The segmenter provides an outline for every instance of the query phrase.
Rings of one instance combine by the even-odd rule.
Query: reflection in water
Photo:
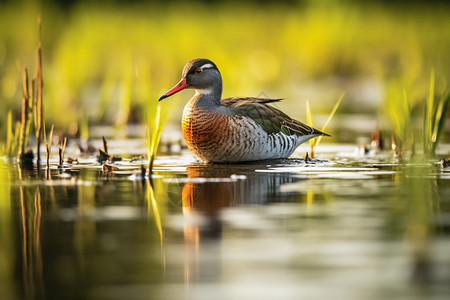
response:
[[[270,167],[266,165],[190,165],[180,174],[179,162],[172,163],[178,170],[159,171],[152,181],[131,181],[130,176],[133,171],[120,173],[122,169],[105,177],[96,167],[67,170],[53,169],[51,180],[39,181],[34,170],[23,170],[19,176],[14,166],[6,168],[0,163],[0,277],[1,299],[183,299],[212,298],[216,299],[333,298],[338,294],[343,299],[379,299],[387,295],[403,299],[420,299],[430,295],[437,299],[450,290],[446,284],[450,275],[448,224],[449,202],[445,197],[449,192],[448,179],[436,177],[428,166],[404,166],[380,168],[373,167],[354,169],[345,165],[340,172],[327,167],[282,165]],[[407,279],[412,275],[414,281],[411,285]]]
[[[5,165],[0,158],[0,291],[3,299],[17,299],[16,284],[14,273],[14,263],[16,259],[17,252],[15,248],[16,240],[12,217],[15,212],[11,206],[10,191],[11,187],[10,186],[9,171],[8,166]]]
[[[22,263],[23,273],[22,271],[25,298],[30,299],[43,299],[45,294],[43,278],[43,262],[41,240],[42,206],[41,194],[39,186],[34,188],[19,186],[19,192],[21,212],[22,236]]]
[[[158,203],[156,199],[154,190],[153,183],[150,179],[145,179],[146,194],[146,198],[148,210],[148,214],[149,220],[154,219],[154,224],[157,230],[159,235],[159,239],[161,247],[161,258],[163,270],[165,271],[166,265],[165,253],[164,248],[164,236],[161,219],[160,210]],[[161,199],[161,197],[158,198]],[[149,226],[152,227],[154,226]]]
[[[429,174],[430,167],[421,165],[417,166],[412,165],[406,167],[402,174],[403,178],[403,187],[406,192],[405,196],[401,201],[404,211],[406,227],[406,238],[409,243],[412,255],[412,278],[415,282],[423,284],[429,283],[431,279],[430,242],[435,234],[435,226],[440,210],[440,200],[436,177]]]
[[[219,258],[214,262],[218,265],[212,266],[210,260],[202,272],[200,255],[202,241],[205,243],[216,240],[220,241],[222,233],[222,220],[220,214],[224,208],[235,206],[245,206],[259,204],[265,204],[270,200],[282,201],[295,201],[295,194],[279,194],[280,184],[294,182],[298,180],[287,174],[271,174],[262,176],[254,172],[256,167],[241,165],[189,165],[187,169],[187,180],[182,189],[182,211],[185,219],[183,228],[185,244],[184,275],[185,283],[188,288],[191,282],[197,282],[208,277],[208,281],[219,277],[221,270]],[[216,270],[216,274],[212,274],[210,270]]]
[[[78,216],[75,221],[74,228],[74,235],[75,255],[78,271],[82,276],[86,276],[89,271],[86,260],[86,254],[90,248],[94,247],[97,237],[96,224],[92,218],[89,218],[96,209],[95,204],[97,171],[87,169],[85,170],[81,170],[76,187],[77,187],[77,206]]]

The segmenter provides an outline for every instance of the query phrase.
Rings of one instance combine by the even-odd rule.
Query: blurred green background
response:
[[[80,124],[101,124],[122,126],[130,122],[144,122],[149,109],[153,109],[159,96],[178,81],[184,64],[192,58],[205,57],[216,62],[224,78],[224,96],[262,96],[287,98],[279,106],[295,118],[305,120],[305,102],[309,99],[314,114],[328,114],[341,93],[346,92],[345,100],[337,113],[342,116],[361,115],[381,122],[381,126],[389,129],[402,112],[398,107],[398,95],[407,90],[410,111],[428,96],[431,70],[436,74],[435,95],[445,93],[450,75],[450,6],[443,1],[256,1],[81,1],[19,0],[0,2],[0,138],[5,139],[7,111],[12,110],[15,121],[20,117],[21,87],[18,66],[28,67],[31,75],[35,73],[36,48],[38,44],[37,17],[42,15],[42,29],[45,117],[47,124],[54,123],[57,130],[75,133]],[[172,123],[178,123],[184,103],[190,97],[190,93],[181,93],[171,99]]]

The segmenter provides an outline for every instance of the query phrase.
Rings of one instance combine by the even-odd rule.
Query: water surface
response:
[[[320,155],[320,160],[306,162],[301,158],[236,165],[208,165],[198,162],[188,153],[159,156],[156,161],[155,173],[151,180],[140,178],[140,166],[147,161],[126,159],[113,164],[113,170],[106,170],[92,157],[80,157],[79,163],[58,168],[54,159],[48,179],[44,168],[20,169],[14,164],[0,163],[0,227],[0,266],[2,299],[290,299],[313,298],[354,299],[447,299],[450,292],[449,226],[450,222],[450,170],[432,162],[399,165],[388,155],[345,155],[346,146]]]

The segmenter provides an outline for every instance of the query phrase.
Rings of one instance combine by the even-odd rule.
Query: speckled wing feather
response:
[[[261,104],[269,103],[278,102],[284,99],[280,98],[274,99],[267,98],[247,97],[231,97],[229,98],[223,98],[222,97],[221,102],[223,106],[232,107],[238,105],[238,106],[243,104],[254,103],[263,103]]]
[[[287,135],[291,135],[295,134],[299,136],[315,135],[320,136],[318,135],[330,136],[323,132],[291,118],[290,117],[274,107],[266,104],[280,101],[283,99],[271,99],[247,97],[243,98],[234,97],[232,98],[228,98],[222,99],[222,105],[229,107],[233,111],[237,114],[251,118],[257,123],[262,126],[266,132],[275,134],[279,132],[282,132]]]

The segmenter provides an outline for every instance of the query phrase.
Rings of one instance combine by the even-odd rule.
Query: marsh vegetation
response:
[[[450,141],[448,116],[450,65],[450,6],[438,0],[429,4],[375,1],[363,4],[352,1],[287,1],[238,4],[234,2],[214,3],[177,1],[167,4],[140,1],[99,3],[88,1],[59,2],[30,0],[0,2],[0,290],[4,299],[216,299],[331,298],[378,299],[386,296],[407,299],[446,299],[450,291],[449,227],[450,201]],[[186,148],[178,128],[182,109],[189,95],[177,95],[159,105],[157,99],[178,78],[181,67],[193,57],[209,57],[217,63],[224,79],[224,96],[285,97],[277,106],[291,115],[333,135],[300,146],[290,159],[230,165],[201,164]]]

